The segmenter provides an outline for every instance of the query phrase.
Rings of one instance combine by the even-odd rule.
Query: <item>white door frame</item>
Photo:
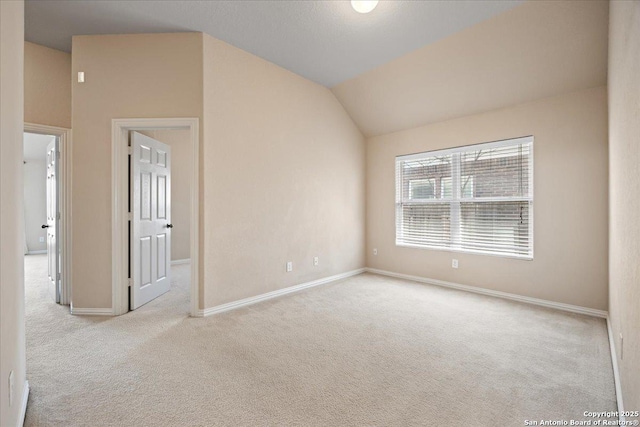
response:
[[[199,118],[124,118],[126,119],[112,119],[112,303],[113,315],[120,315],[129,312],[127,289],[129,285],[128,270],[129,247],[128,232],[129,173],[128,169],[129,141],[128,135],[129,131],[184,129],[189,129],[192,149],[191,161],[190,218],[191,222],[190,232],[191,283],[190,290],[191,298],[190,315],[196,317],[199,307],[199,147]]]
[[[71,212],[72,202],[72,133],[71,129],[31,123],[24,123],[24,132],[31,133],[56,136],[59,141],[59,148],[60,156],[58,169],[59,175],[57,178],[59,182],[58,186],[59,194],[58,198],[60,217],[59,224],[61,229],[56,231],[57,235],[56,238],[59,239],[61,262],[60,299],[60,304],[67,305],[71,305],[72,275],[72,259],[71,255],[72,243],[72,216]]]

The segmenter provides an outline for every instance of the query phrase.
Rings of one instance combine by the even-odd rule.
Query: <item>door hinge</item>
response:
[[[60,220],[61,218],[61,214],[59,211],[57,214],[57,219]]]
[[[133,148],[132,146],[128,146],[128,154],[131,155],[133,154]]]
[[[61,274],[59,271],[57,274],[57,279],[58,281],[61,280]]]
[[[61,157],[61,153],[60,151],[56,151],[56,158],[59,160]]]
[[[128,278],[128,285],[129,287],[133,286],[132,279],[130,278]]]
[[[131,221],[133,220],[133,214],[134,213],[130,212],[128,214],[128,220]]]

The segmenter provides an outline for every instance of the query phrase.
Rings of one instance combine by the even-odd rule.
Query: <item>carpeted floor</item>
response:
[[[488,426],[524,426],[526,421],[583,419],[582,412],[616,410],[613,378],[605,321],[509,301],[367,274],[204,319],[186,317],[189,307],[188,266],[174,266],[174,283],[170,292],[134,312],[115,318],[80,317],[68,315],[68,307],[54,305],[47,294],[45,256],[26,256],[27,368],[31,389],[25,426]]]

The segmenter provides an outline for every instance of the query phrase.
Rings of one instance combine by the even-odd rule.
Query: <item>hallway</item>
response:
[[[73,316],[69,314],[69,307],[55,304],[49,296],[47,274],[47,254],[25,256],[25,296],[27,356],[27,376],[31,387],[25,426],[57,426],[88,425],[78,421],[92,419],[95,426],[108,425],[118,425],[104,420],[115,418],[112,410],[116,405],[108,399],[120,400],[124,405],[129,398],[128,393],[137,393],[136,374],[126,362],[135,350],[180,322],[188,321],[189,303],[189,264],[172,267],[173,274],[171,291],[137,310],[124,316],[108,317]],[[116,397],[111,394],[116,392],[121,397]],[[87,414],[88,408],[92,408],[91,414]],[[82,412],[89,417],[83,419]]]

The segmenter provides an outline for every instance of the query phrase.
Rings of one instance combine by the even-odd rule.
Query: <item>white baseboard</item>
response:
[[[607,326],[610,348],[612,364],[613,371],[614,375],[614,379],[615,389],[618,411],[619,414],[623,414],[624,410],[623,399],[622,394],[620,378],[619,369],[617,361],[617,355],[616,348],[614,342],[615,338],[612,331],[611,323],[609,317],[606,318]],[[620,415],[620,421],[625,421],[625,416]]]
[[[550,308],[602,318],[607,318],[608,314],[607,311],[600,310],[557,302],[535,298],[477,287],[421,277],[392,272],[370,268],[366,268],[365,271],[372,273],[397,278],[419,282],[454,289],[516,301]]]
[[[71,306],[70,311],[72,315],[98,316],[113,316],[114,314],[112,308],[79,308]]]
[[[27,406],[29,394],[30,390],[28,381],[25,381],[21,405],[21,413],[20,417],[18,421],[18,427],[23,427],[26,415]]]
[[[31,255],[44,254],[48,253],[47,252],[46,248],[45,250],[42,250],[28,251],[26,255]]]
[[[278,290],[252,297],[224,304],[202,310],[198,310],[197,315],[199,317],[204,317],[236,309],[281,296],[296,292],[313,287],[329,283],[357,275],[362,273],[366,270],[362,268],[316,280]]]
[[[189,258],[190,259],[185,259],[173,260],[171,261],[171,265],[178,265],[185,264],[189,264],[191,263],[191,259]]]

